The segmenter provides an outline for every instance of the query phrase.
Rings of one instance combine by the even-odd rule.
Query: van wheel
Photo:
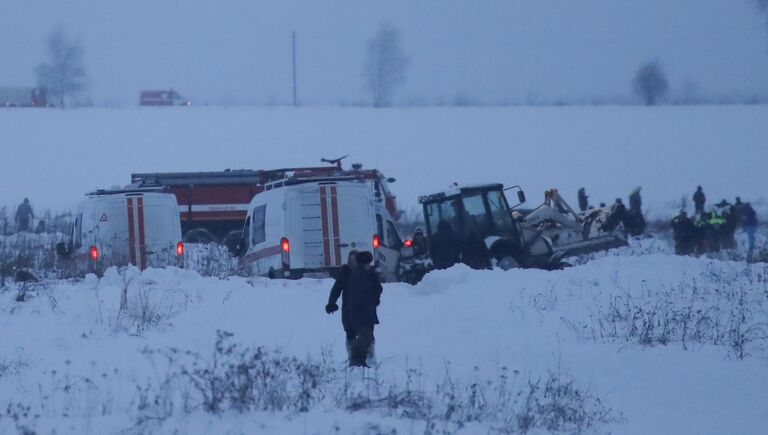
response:
[[[522,266],[519,261],[517,261],[514,257],[510,255],[506,255],[498,259],[497,263],[498,267],[505,271],[512,269],[522,268]]]
[[[216,239],[209,231],[203,228],[195,228],[185,233],[182,240],[186,243],[193,243],[206,244],[215,243]]]

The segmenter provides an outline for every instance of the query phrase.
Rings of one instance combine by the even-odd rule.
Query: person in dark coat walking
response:
[[[578,204],[580,211],[584,212],[585,211],[589,208],[588,197],[585,192],[585,188],[581,187],[578,191]]]
[[[30,231],[31,227],[31,223],[34,218],[34,214],[30,203],[28,198],[24,198],[23,203],[18,206],[15,217],[17,224],[17,230],[20,232]]]
[[[700,217],[704,212],[704,206],[706,201],[706,197],[702,190],[702,186],[698,185],[696,192],[693,195],[693,200],[695,207],[695,214]]]
[[[347,264],[341,266],[338,271],[335,277],[335,282],[331,292],[332,295],[335,289],[343,289],[346,285],[346,283],[352,270],[357,268],[356,256],[360,252],[354,249],[349,251]],[[349,356],[351,353],[351,342],[352,338],[350,336],[351,331],[347,331],[346,325],[344,328],[347,334],[346,347]],[[333,302],[334,306],[331,312],[327,306],[325,311],[329,314],[339,309],[336,303],[338,296],[336,298]]]
[[[347,348],[350,366],[360,366],[367,367],[367,357],[373,354],[374,338],[373,333],[375,325],[380,323],[377,314],[377,308],[380,303],[382,288],[379,277],[371,265],[374,256],[369,252],[365,251],[355,254],[355,266],[342,266],[335,282],[331,290],[325,310],[329,314],[333,313],[339,309],[337,302],[340,296],[342,300],[342,324],[346,334]]]

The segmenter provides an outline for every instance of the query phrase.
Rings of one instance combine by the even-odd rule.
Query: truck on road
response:
[[[0,87],[0,106],[5,107],[50,107],[47,98],[47,94],[46,89],[30,87]]]
[[[176,91],[172,89],[166,90],[147,90],[141,91],[139,104],[142,106],[191,106],[191,102]]]

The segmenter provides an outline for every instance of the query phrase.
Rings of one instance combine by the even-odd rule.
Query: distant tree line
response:
[[[369,105],[376,107],[386,107],[392,105],[398,92],[406,82],[410,59],[403,47],[399,30],[388,23],[383,23],[366,43],[362,74]],[[45,59],[35,68],[38,87],[46,89],[50,100],[60,107],[76,101],[79,94],[86,90],[88,77],[86,72],[84,48],[80,40],[67,34],[63,29],[54,29],[46,39]],[[651,60],[640,64],[631,81],[632,94],[644,104],[650,106],[668,102],[676,104],[693,104],[704,101],[725,104],[736,102],[768,103],[765,97],[734,96],[706,99],[699,96],[695,84],[689,83],[682,88],[677,98],[670,98],[670,83],[659,60]],[[622,97],[595,97],[591,100],[565,100],[561,98],[543,99],[532,92],[522,101],[506,99],[490,102],[461,93],[447,99],[419,99],[413,96],[410,101],[401,104],[416,106],[445,105],[450,106],[505,105],[548,105],[630,103]],[[754,0],[759,13],[765,15],[768,26],[768,0]]]

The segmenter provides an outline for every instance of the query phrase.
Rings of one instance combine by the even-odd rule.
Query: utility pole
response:
[[[293,106],[297,106],[297,87],[296,64],[296,33],[294,30],[292,33],[292,73],[293,81],[292,79],[293,89]]]

